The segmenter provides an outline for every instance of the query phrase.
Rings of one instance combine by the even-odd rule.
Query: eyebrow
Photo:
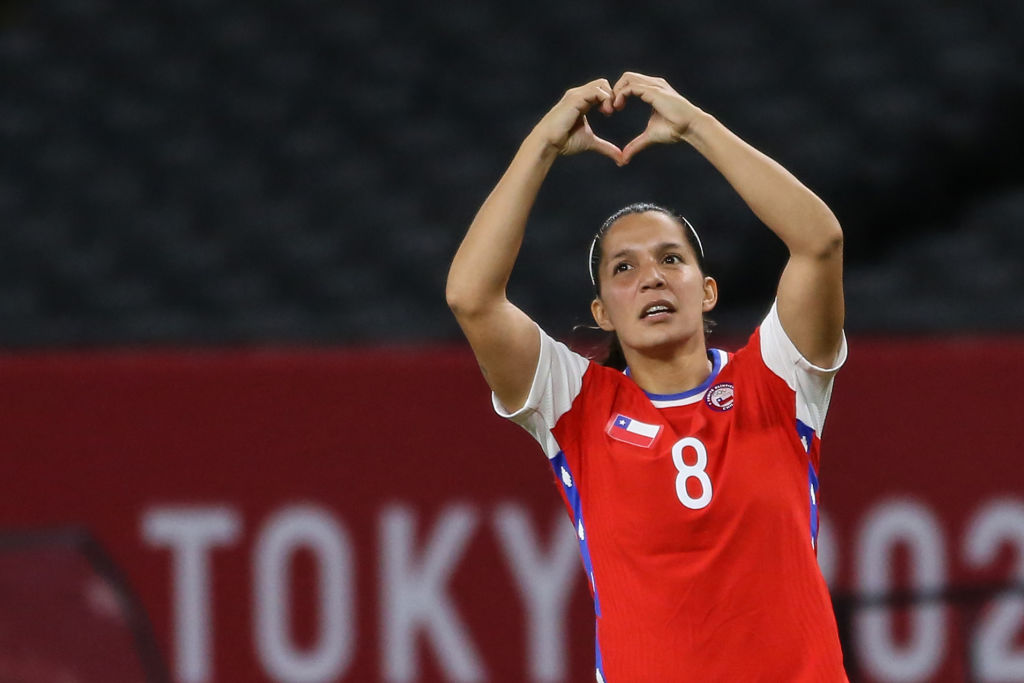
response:
[[[654,251],[661,252],[673,249],[683,251],[684,249],[682,243],[672,242],[664,242],[657,245]],[[624,249],[611,256],[609,260],[614,260],[624,256],[628,256],[633,254],[636,251],[632,249]]]

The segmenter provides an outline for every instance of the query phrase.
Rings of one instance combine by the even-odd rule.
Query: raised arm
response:
[[[628,96],[638,96],[652,106],[652,116],[646,130],[623,149],[623,164],[640,150],[652,144],[686,141],[705,157],[727,180],[760,220],[784,242],[789,252],[789,259],[779,282],[777,296],[779,317],[784,329],[802,355],[815,365],[828,366],[834,362],[840,345],[845,312],[842,285],[842,258],[843,234],[838,221],[826,204],[780,165],[742,140],[714,118],[693,105],[671,88],[665,80],[626,72],[615,85],[614,107],[621,110]]]
[[[596,105],[606,114],[612,113],[612,90],[608,80],[600,79],[568,91],[554,108],[546,114],[524,141],[505,173],[479,210],[454,258],[449,272],[446,291],[447,301],[472,348],[486,380],[505,408],[517,411],[526,401],[539,356],[539,336],[534,322],[506,298],[506,287],[521,245],[528,216],[543,181],[557,156],[593,150],[620,162],[622,150],[593,134],[584,114]]]

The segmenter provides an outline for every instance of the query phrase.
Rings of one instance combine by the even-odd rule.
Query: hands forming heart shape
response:
[[[635,154],[653,144],[675,143],[685,138],[693,122],[703,112],[675,91],[664,79],[626,71],[613,87],[606,79],[599,79],[567,91],[561,100],[541,121],[535,130],[562,155],[569,155],[591,150],[609,157],[620,166],[627,164]],[[627,97],[637,96],[652,107],[651,116],[645,129],[622,149],[595,134],[587,121],[586,113],[596,106],[606,117],[624,109]]]

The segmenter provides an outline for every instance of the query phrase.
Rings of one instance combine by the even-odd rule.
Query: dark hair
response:
[[[688,242],[696,255],[697,264],[701,272],[705,273],[704,252],[700,239],[691,223],[679,213],[660,205],[648,202],[637,202],[624,207],[615,212],[605,220],[595,235],[590,250],[589,269],[592,282],[595,289],[595,296],[600,297],[599,267],[603,254],[602,248],[603,240],[609,229],[621,218],[628,215],[650,212],[658,212],[670,217],[679,224]],[[601,364],[621,370],[626,368],[626,360],[617,334],[612,333],[609,339],[607,353]],[[711,333],[715,321],[703,316],[705,337]]]
[[[620,209],[608,217],[603,223],[595,235],[591,244],[589,266],[591,279],[597,295],[600,296],[599,265],[603,255],[602,248],[603,239],[611,226],[624,216],[649,212],[659,212],[671,218],[679,224],[688,242],[696,255],[698,267],[704,273],[704,253],[702,244],[692,224],[683,216],[679,213],[660,205],[648,202],[639,202],[631,204]]]

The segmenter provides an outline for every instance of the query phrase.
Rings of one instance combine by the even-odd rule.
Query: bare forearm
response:
[[[791,254],[826,256],[841,248],[842,232],[838,221],[826,204],[783,167],[741,139],[712,116],[702,112],[691,124],[683,138],[698,151],[724,176],[759,219],[785,243]]]
[[[522,144],[507,171],[479,210],[454,258],[449,273],[446,293],[449,305],[462,324],[470,317],[489,312],[506,303],[505,289],[520,248],[528,216],[541,186],[554,161],[558,156],[594,151],[620,162],[621,150],[611,143],[596,136],[587,122],[586,113],[594,106],[607,115],[612,113],[612,88],[606,79],[598,79],[567,91],[556,105],[541,120]]]
[[[779,317],[792,342],[808,360],[819,365],[829,365],[835,358],[842,336],[844,309],[842,286],[842,230],[831,210],[813,193],[781,166],[743,141],[715,119],[695,106],[677,92],[662,78],[626,71],[615,85],[613,107],[617,110],[624,108],[626,98],[636,95],[652,106],[652,114],[645,131],[628,143],[623,151],[623,162],[627,163],[638,152],[653,144],[670,144],[685,140],[703,155],[728,181],[752,210],[787,246],[790,256],[779,282],[777,293]]]
[[[448,275],[447,292],[448,303],[456,313],[469,313],[504,299],[506,287],[521,245],[528,217],[544,180],[559,152],[531,135],[522,144],[506,172],[480,208],[454,258]]]

